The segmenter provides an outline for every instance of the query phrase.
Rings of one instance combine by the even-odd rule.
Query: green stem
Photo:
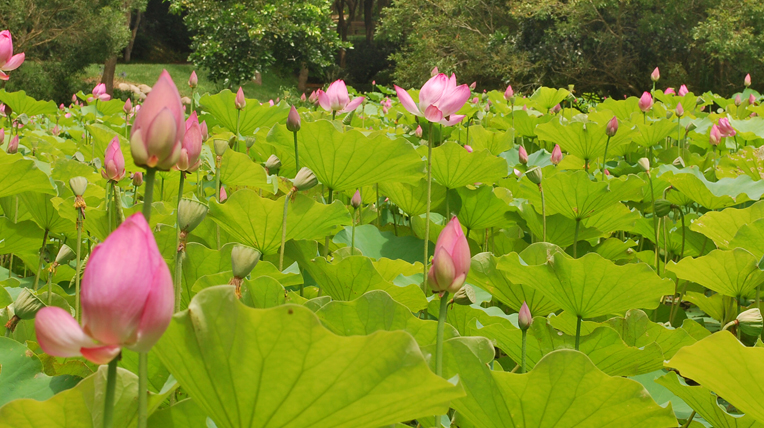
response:
[[[580,337],[582,321],[582,317],[580,315],[578,316],[577,317],[576,334],[575,341],[575,350],[579,351],[580,345]]]
[[[49,233],[48,229],[45,229],[42,244],[39,255],[39,259],[37,272],[35,278],[33,290],[37,292],[39,282],[39,278],[44,260],[44,252],[45,248],[48,238],[48,233]]]
[[[176,251],[175,264],[175,273],[175,312],[179,312],[181,304],[182,284],[182,267],[183,251],[182,247],[178,246]]]
[[[450,189],[446,186],[445,204],[446,202],[446,215],[444,221],[446,222],[443,224],[447,224],[447,223],[450,219],[450,212],[449,193]]]
[[[577,245],[578,237],[580,226],[580,219],[576,219],[575,229],[574,233],[573,252],[573,257],[577,259]]]
[[[240,120],[241,110],[237,109],[237,113],[236,134],[236,151],[239,152],[240,150],[240,140],[239,136],[240,132]]]
[[[296,162],[296,172],[299,172],[300,168],[299,163],[298,149],[297,132],[293,132],[294,142],[295,164]]]
[[[139,377],[138,394],[139,392],[138,401],[138,421],[137,428],[146,428],[148,415],[147,409],[148,387],[148,352],[139,352],[139,364],[138,373]]]
[[[117,379],[116,380],[117,370],[117,365],[119,357],[115,357],[108,365],[108,372],[107,377],[106,392],[104,400],[104,405],[103,428],[112,428],[113,424],[113,415],[115,391]]]
[[[121,194],[120,188],[118,187],[116,182],[113,182],[112,188],[113,190],[113,201],[115,217],[115,227],[119,227],[124,220],[124,216],[122,211]]]
[[[144,200],[142,210],[142,212],[147,222],[149,222],[151,214],[151,209],[153,198],[156,169],[152,168],[148,168],[146,172],[145,179],[146,188],[144,196]]]
[[[286,195],[284,205],[282,220],[282,230],[280,251],[279,264],[279,272],[283,271],[283,265],[285,246],[286,237],[287,229],[287,218],[288,204],[292,193],[291,189]]]
[[[134,186],[133,204],[131,205],[135,206],[137,204],[138,196],[138,186]]]
[[[107,191],[106,198],[106,203],[108,226],[108,230],[107,228],[109,234],[114,230],[113,225],[113,203],[111,195],[113,191],[113,180],[108,181],[106,191]]]
[[[375,183],[376,201],[375,206],[377,209],[377,227],[380,228],[381,226],[381,206],[379,194],[379,187],[378,182],[376,185]]]
[[[545,201],[545,197],[542,185],[540,182],[538,186],[539,187],[541,198],[542,217],[543,223],[543,232],[542,241],[545,242],[547,241],[547,231],[546,218]]]
[[[431,173],[432,165],[432,147],[433,143],[432,132],[432,122],[430,122],[428,140],[427,171],[427,193],[426,212],[424,242],[423,278],[422,290],[427,296],[427,283],[428,279],[427,270],[429,251],[430,212],[431,208],[432,175]],[[467,128],[467,137],[469,142],[469,128]]]
[[[607,154],[609,143],[611,138],[609,135],[608,137],[603,157],[602,168],[602,172],[601,170],[602,175],[602,179],[604,182],[605,178],[605,165],[607,158]]]
[[[330,236],[327,235],[325,238],[325,243],[323,251],[323,255],[325,258],[328,257],[330,240]],[[331,205],[333,201],[333,190],[330,188],[328,188],[328,192],[327,205]]]
[[[521,362],[520,373],[525,373],[526,371],[526,351],[527,333],[527,329],[523,329],[522,332],[522,343]]]
[[[679,260],[683,259],[683,257],[685,246],[685,238],[686,240],[685,231],[685,217],[683,212],[681,208],[679,209],[682,225],[682,242]]]
[[[448,293],[446,290],[440,298],[440,307],[438,317],[436,351],[436,373],[438,376],[442,376],[443,357],[443,347],[445,323],[447,317]]]
[[[355,239],[356,220],[356,216],[358,209],[356,208],[353,213],[352,225],[351,242],[351,256],[354,255],[354,251],[355,245],[354,247]]]
[[[688,428],[693,420],[696,414],[697,413],[693,410],[691,414],[685,423],[686,424],[683,424],[681,428]]]
[[[647,171],[651,193],[651,201],[653,213],[653,220],[655,240],[655,264],[656,272],[660,277],[659,254],[659,245],[658,241],[659,233],[659,227],[658,218],[656,214],[654,190],[651,176],[649,171]]]
[[[47,299],[47,305],[50,306],[52,301],[52,289],[51,291],[52,284],[52,280],[53,272],[49,270],[48,274],[47,283],[47,290],[48,294]]]
[[[81,256],[82,232],[84,222],[84,218],[80,209],[77,209],[78,213],[78,218],[76,226],[77,230],[76,257],[75,295],[75,308],[77,321],[79,322],[81,318],[80,313],[80,284],[82,263]]]

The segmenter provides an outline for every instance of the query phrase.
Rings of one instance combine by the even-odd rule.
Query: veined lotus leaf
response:
[[[477,332],[479,327],[495,324],[500,324],[507,328],[514,328],[514,326],[507,315],[506,315],[497,307],[484,308],[477,304],[469,305],[471,306],[453,304],[447,312],[447,323],[454,327],[463,336],[475,336],[479,335]],[[428,313],[433,317],[437,318],[439,314],[439,308],[440,300],[436,298],[431,300],[428,305]]]
[[[432,176],[435,180],[446,188],[453,189],[477,183],[493,183],[507,175],[507,165],[504,159],[493,155],[487,150],[468,152],[461,146],[452,142],[448,142],[432,150]]]
[[[376,331],[383,330],[389,331],[402,330],[410,333],[421,347],[436,344],[437,321],[431,320],[422,320],[413,315],[410,309],[394,300],[389,294],[381,290],[373,290],[367,292],[353,301],[332,301],[321,307],[316,314],[326,328],[336,334],[344,336],[368,335]],[[449,324],[445,324],[445,337],[449,338],[459,336],[457,330]]]
[[[64,157],[56,160],[52,165],[51,179],[68,183],[69,179],[73,177],[80,176],[85,177],[91,183],[99,182],[102,178],[99,174],[95,172],[92,166],[86,164],[73,159],[68,159]],[[85,196],[92,196],[89,191]]]
[[[39,101],[31,97],[26,95],[25,91],[7,92],[4,89],[0,91],[0,102],[8,105],[16,115],[25,114],[30,117],[33,116],[45,114],[55,114],[57,110],[56,104],[52,101]]]
[[[734,178],[742,174],[746,175],[755,181],[761,180],[764,176],[764,150],[753,146],[741,147],[737,152],[727,154],[719,159],[718,168],[716,172],[718,178]]]
[[[234,193],[222,204],[211,202],[208,216],[237,241],[258,249],[264,254],[277,254],[281,240],[281,227],[283,215],[284,197],[274,200],[262,198],[254,190],[243,189]],[[296,239],[317,239],[332,234],[337,226],[350,223],[350,216],[344,205],[338,201],[330,205],[318,204],[313,199],[298,193],[288,205],[287,224],[287,240]]]
[[[578,259],[574,259],[560,252],[549,255],[545,264],[529,265],[514,252],[499,262],[498,268],[506,272],[511,281],[535,288],[540,291],[550,300],[565,310],[583,318],[588,318],[624,312],[632,308],[644,308],[653,309],[657,307],[662,296],[673,293],[674,287],[670,280],[658,277],[653,270],[644,263],[619,266],[596,253],[589,253]]]
[[[764,272],[759,269],[758,265],[759,259],[745,249],[737,248],[731,250],[714,250],[704,256],[696,258],[685,257],[677,263],[669,263],[666,268],[681,279],[694,282],[723,295],[739,298],[750,297],[756,288],[764,282]]]
[[[642,310],[632,309],[627,312],[623,318],[619,317],[612,318],[605,323],[617,331],[627,345],[641,348],[656,342],[660,347],[663,353],[664,359],[669,359],[675,355],[678,350],[685,346],[689,346],[697,341],[688,331],[683,328],[672,329],[650,321],[647,315]],[[694,322],[690,320],[685,320],[688,325]]]
[[[252,276],[252,280],[246,279],[242,285],[243,293],[241,302],[250,307],[264,309],[279,306],[285,304],[285,288],[275,279],[268,276]]]
[[[0,428],[36,428],[40,427],[61,428],[98,428],[102,426],[107,373],[107,365],[101,365],[97,372],[86,378],[70,389],[59,393],[45,401],[39,401],[28,398],[13,401],[0,408]],[[114,428],[126,428],[135,424],[137,419],[138,395],[138,377],[125,369],[117,368],[113,418]],[[147,411],[150,416],[159,406],[177,387],[177,382],[168,382],[159,394],[149,393]]]
[[[553,215],[547,215],[546,221],[547,231],[546,241],[561,247],[567,247],[572,245],[575,231],[575,220],[572,220],[560,214]],[[518,212],[522,219],[526,220],[526,225],[532,234],[540,240],[543,234],[543,217],[529,203],[522,203],[518,208]],[[594,239],[601,237],[605,233],[593,228],[588,228],[582,224],[579,231],[579,241]],[[585,223],[588,219],[581,221]]]
[[[321,183],[331,189],[338,191],[348,190],[383,182],[417,182],[422,176],[424,164],[412,146],[404,139],[391,139],[382,133],[368,137],[358,130],[339,132],[330,121],[321,121],[303,123],[298,139],[300,164],[310,168]]]
[[[220,286],[204,290],[193,299],[188,310],[177,314],[155,349],[160,358],[203,410],[221,428],[248,427],[346,427],[377,426],[445,412],[449,402],[463,395],[461,389],[434,375],[428,368],[416,343],[408,333],[380,331],[368,336],[340,337],[325,329],[310,309],[296,305],[286,305],[270,309],[251,309],[238,302],[231,286]]]
[[[690,346],[683,348],[665,365],[677,369],[683,376],[691,379],[722,397],[742,412],[760,423],[764,423],[764,403],[761,399],[764,394],[764,348],[743,346],[729,331],[720,331]]]
[[[689,386],[680,381],[679,376],[674,372],[668,372],[667,374],[655,380],[656,383],[666,388],[684,401],[700,415],[703,419],[712,424],[712,426],[722,428],[764,428],[764,424],[758,422],[753,418],[747,415],[732,415],[726,412],[717,402],[717,395],[702,386]]]
[[[453,402],[452,406],[475,426],[483,428],[560,428],[564,427],[591,428],[648,428],[677,426],[671,407],[663,408],[657,405],[638,382],[618,377],[610,377],[598,369],[585,354],[571,350],[561,350],[550,353],[537,363],[533,371],[526,374],[516,374],[491,370],[465,343],[468,338],[455,338],[444,342],[444,376],[449,377],[459,374],[467,396]]]
[[[355,247],[364,255],[370,258],[375,259],[386,257],[390,259],[403,260],[410,263],[421,262],[423,254],[424,241],[412,236],[395,236],[394,232],[382,231],[370,224],[360,226],[356,226]],[[348,247],[348,252],[351,244],[352,236],[352,228],[348,225],[345,229],[336,234],[333,239],[333,243],[343,244]]]
[[[470,230],[490,228],[491,227],[500,227],[512,223],[506,215],[511,210],[508,204],[496,195],[492,186],[481,186],[473,190],[466,188],[459,188],[455,190],[461,201],[461,205],[457,216],[462,226]]]
[[[605,155],[605,149],[607,144],[609,155],[614,154],[618,147],[629,143],[632,137],[631,132],[628,128],[620,128],[617,134],[611,138],[609,144],[606,132],[606,123],[600,124],[589,122],[585,124],[580,122],[574,122],[563,126],[559,121],[554,120],[538,125],[536,132],[539,139],[559,144],[563,150],[576,157],[591,163]]]
[[[200,105],[217,120],[219,124],[227,129],[231,132],[236,132],[237,126],[237,115],[240,111],[239,123],[239,134],[244,136],[251,135],[258,127],[263,128],[270,128],[274,123],[278,122],[285,123],[289,109],[284,105],[269,106],[269,105],[261,105],[256,99],[248,99],[245,107],[239,111],[235,107],[235,100],[236,94],[226,89],[215,95],[203,95],[199,101]]]
[[[124,124],[124,114],[123,109],[125,102],[120,99],[112,99],[106,102],[102,101],[97,101],[97,110],[105,116],[119,115],[118,121]]]
[[[233,151],[227,149],[222,159],[221,172],[221,183],[230,186],[245,186],[258,188],[273,194],[273,185],[269,184],[267,180],[267,176],[263,167],[259,164],[252,161],[246,154]]]
[[[590,333],[580,338],[580,351],[587,355],[598,369],[611,376],[632,376],[651,372],[660,369],[663,363],[663,355],[659,346],[653,342],[642,349],[626,344],[615,330],[606,326],[599,326]],[[553,351],[561,349],[575,349],[575,336],[561,333],[548,324],[544,318],[536,317],[527,334],[526,363],[526,370],[533,368],[542,357]],[[494,340],[499,348],[506,353],[516,362],[521,362],[522,340],[522,332],[518,329],[511,329],[499,324],[492,324],[477,330],[476,333]]]
[[[388,196],[392,202],[400,208],[405,213],[410,216],[417,216],[426,213],[427,187],[427,183],[425,179],[421,179],[415,183],[380,183],[379,187],[381,193]],[[446,194],[446,189],[441,185],[433,181],[431,195],[431,207],[434,208],[440,205],[444,202]]]
[[[730,122],[731,126],[737,131],[737,135],[744,140],[750,141],[764,138],[764,120],[760,117],[751,117],[744,120],[731,118]]]
[[[38,252],[42,242],[44,231],[40,229],[36,223],[30,220],[25,221],[14,224],[11,220],[6,217],[0,217],[0,230],[4,231],[0,239],[0,250],[3,253],[31,253]]]
[[[481,151],[486,149],[492,154],[497,156],[513,147],[512,131],[499,132],[487,130],[481,125],[469,126],[470,137],[470,141],[466,142],[476,151]]]
[[[717,293],[707,296],[703,293],[691,291],[687,291],[683,299],[695,305],[709,317],[721,322],[733,319],[737,316],[737,309],[732,298]]]
[[[726,249],[730,249],[730,243],[742,226],[753,223],[757,220],[764,217],[764,201],[760,201],[744,209],[732,208],[728,208],[718,212],[711,211],[704,214],[690,225],[690,229],[704,235],[713,241],[719,248]]]
[[[750,224],[745,224],[739,229],[730,243],[728,248],[744,248],[753,254],[757,259],[761,259],[764,254],[764,219],[759,219]]]
[[[400,275],[406,276],[410,276],[423,272],[423,267],[421,261],[416,261],[412,263],[399,259],[391,259],[383,257],[377,260],[372,262],[375,268],[382,277],[387,281],[392,282]]]
[[[471,266],[467,281],[484,289],[501,302],[505,304],[515,311],[519,311],[523,302],[527,303],[532,314],[540,316],[545,316],[558,310],[560,308],[550,301],[539,291],[533,288],[513,283],[506,272],[497,268],[502,259],[509,256],[496,257],[489,253],[481,253],[472,257]],[[535,251],[531,248],[540,244],[533,244],[520,255],[528,255],[528,263],[533,263],[531,254]],[[545,258],[538,263],[545,263]]]
[[[203,410],[190,398],[178,402],[174,406],[167,407],[157,411],[147,420],[148,428],[207,428],[207,417]]]
[[[56,191],[49,178],[43,171],[39,169],[34,160],[25,159],[20,153],[9,155],[4,152],[0,152],[0,198],[13,195],[37,192],[53,195],[55,195]]]
[[[754,181],[748,176],[742,175],[735,178],[723,178],[715,182],[708,181],[697,167],[691,167],[680,170],[670,165],[662,165],[660,178],[666,181],[697,203],[706,208],[712,210],[724,208],[745,202],[760,199],[764,191],[764,180]]]
[[[74,223],[70,220],[60,216],[51,202],[52,196],[42,193],[37,193],[29,192],[18,195],[20,202],[24,204],[28,211],[31,215],[33,220],[41,229],[56,233],[64,233],[71,234],[75,229]]]
[[[604,111],[609,110],[620,120],[618,121],[630,120],[633,114],[640,111],[638,105],[639,98],[634,97],[630,97],[624,100],[617,100],[614,98],[610,97],[597,106],[597,111]]]
[[[679,129],[681,129],[679,125],[672,120],[666,119],[662,119],[655,122],[649,122],[646,124],[637,123],[636,127],[638,131],[633,137],[633,141],[643,147],[651,147],[663,142],[669,136],[673,133],[675,137]]]
[[[540,110],[545,110],[547,111],[561,102],[571,93],[567,90],[561,88],[557,89],[541,86],[529,97],[530,104]]]
[[[125,170],[132,172],[143,170],[134,164],[129,141],[122,134],[100,123],[94,123],[85,127],[92,138],[93,150],[83,150],[88,158],[94,152],[96,158],[101,159],[101,165],[103,165],[105,153],[110,143],[115,136],[120,140],[120,149],[123,155],[125,162]]]
[[[594,250],[605,258],[613,261],[622,260],[628,260],[633,258],[633,253],[630,249],[637,246],[637,243],[630,239],[625,242],[615,238],[609,238],[600,242],[600,244],[596,246]]]

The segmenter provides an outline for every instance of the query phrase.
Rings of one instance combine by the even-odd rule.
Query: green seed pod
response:
[[[63,244],[56,257],[55,262],[59,265],[64,265],[68,263],[76,258],[76,254],[67,244]]]
[[[72,190],[75,196],[82,196],[86,190],[88,183],[86,177],[77,176],[79,177],[74,177],[70,179],[69,183]]]
[[[542,172],[540,168],[538,167],[534,167],[529,170],[526,173],[527,178],[533,183],[537,185],[540,185],[542,181]]]
[[[249,136],[245,138],[245,142],[247,149],[249,149],[254,145],[256,141],[256,137],[252,136]]]
[[[46,306],[40,298],[32,293],[28,288],[23,288],[13,305],[15,316],[23,320],[30,319],[34,319],[34,318],[39,310]]]
[[[232,268],[234,277],[239,278],[244,278],[249,275],[260,260],[261,254],[259,251],[253,248],[241,245],[238,245],[233,248],[231,253],[232,261]]]
[[[655,214],[659,217],[663,217],[669,214],[673,207],[670,201],[663,199],[655,199]]]
[[[308,167],[304,167],[300,169],[293,181],[293,186],[299,191],[308,190],[318,184],[317,178],[313,172]]]
[[[277,174],[279,169],[281,168],[282,164],[279,158],[274,154],[272,154],[266,161],[264,166],[268,171],[269,173],[273,174]]]
[[[750,336],[756,337],[760,335],[764,329],[764,321],[758,308],[753,308],[740,313],[737,317],[738,327],[743,334]]]
[[[220,157],[222,157],[227,149],[228,149],[228,141],[226,140],[219,139],[215,139],[213,143],[214,147],[215,154]]]
[[[182,199],[178,207],[180,229],[182,232],[189,233],[195,229],[205,218],[208,210],[208,207],[201,203],[190,199]]]
[[[456,304],[468,306],[476,303],[476,295],[474,289],[469,285],[465,285],[454,294],[453,300]]]

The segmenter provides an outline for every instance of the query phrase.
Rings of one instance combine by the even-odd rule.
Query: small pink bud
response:
[[[605,169],[604,172],[606,176],[610,176],[611,174],[609,170],[607,169]]]
[[[305,94],[306,93],[303,93],[300,98],[301,102],[305,102],[307,98]]]
[[[684,110],[682,105],[681,102],[679,102],[676,107],[675,112],[678,117],[682,117],[684,114]]]
[[[125,166],[125,160],[120,147],[119,137],[115,136],[109,144],[105,153],[104,162],[104,168],[101,172],[101,175],[108,180],[119,181],[126,175]]]
[[[514,99],[514,92],[510,84],[505,91],[504,96],[505,100],[509,101],[513,101]]]
[[[422,138],[423,132],[423,131],[420,125],[418,125],[415,131],[415,135],[419,138]]]
[[[0,128],[0,144],[1,146],[4,142],[5,138],[5,132],[3,128]]]
[[[520,179],[522,176],[523,175],[521,171],[515,168],[513,168],[513,173],[516,177],[516,178]]]
[[[744,79],[744,85],[745,87],[749,87],[751,84],[751,78],[750,74],[747,74]]]
[[[669,94],[676,95],[674,88],[668,87],[664,92],[664,94],[669,95]]]
[[[244,108],[246,105],[246,99],[245,99],[243,91],[241,87],[239,87],[235,99],[235,105],[236,109],[240,110]]]
[[[728,118],[725,117],[718,120],[718,128],[720,132],[722,137],[733,137],[736,135],[736,131],[734,129],[731,125]]]
[[[473,81],[470,85],[470,87],[469,85],[470,90],[474,91],[476,87],[477,84],[476,81]]]
[[[351,199],[350,204],[354,209],[358,209],[361,205],[362,204],[362,200],[360,192],[360,190],[356,190],[356,191]]]
[[[224,186],[222,184],[221,186],[219,198],[219,202],[222,203],[226,201],[228,197]]]
[[[475,97],[470,101],[474,104],[478,103],[479,101],[478,97]]]
[[[710,137],[710,143],[712,146],[716,146],[720,143],[722,136],[720,131],[717,125],[713,125],[711,129],[709,139]]]
[[[125,114],[129,114],[131,112],[132,108],[132,103],[130,99],[128,98],[123,106],[123,111]]]
[[[644,92],[640,99],[638,103],[638,105],[641,111],[646,112],[650,110],[652,108],[653,104],[653,100],[652,95],[648,92]]]
[[[556,144],[551,154],[550,160],[554,165],[558,165],[562,160],[563,159],[563,155],[560,146]]]
[[[373,87],[374,86],[376,85],[376,81],[374,79],[372,82]]]
[[[524,331],[528,329],[531,325],[533,321],[531,313],[528,306],[524,301],[518,313],[518,325],[520,329]]]
[[[197,75],[195,71],[192,71],[188,81],[188,84],[191,89],[195,89],[198,85],[198,79]]]
[[[205,141],[209,138],[209,135],[208,128],[205,120],[200,123],[200,131],[202,136],[202,140]]]
[[[610,137],[612,137],[617,133],[619,124],[618,121],[617,117],[614,116],[607,124],[606,127],[606,134]]]
[[[651,74],[650,77],[653,82],[657,82],[660,78],[660,74],[659,69],[660,68],[656,67]]]
[[[749,96],[749,97],[748,101],[751,106],[755,105],[756,99],[756,98],[752,92]]]
[[[287,118],[286,126],[287,130],[291,132],[298,132],[301,127],[301,119],[297,109],[292,105]]]
[[[438,238],[435,248],[432,265],[428,273],[428,281],[432,290],[437,293],[446,291],[456,293],[463,286],[470,267],[471,256],[468,243],[457,217],[453,217],[443,230]]]
[[[737,94],[734,100],[734,104],[739,107],[742,103],[742,98],[741,94]]]
[[[201,163],[200,155],[202,150],[203,140],[201,128],[195,110],[184,123],[186,127],[180,156],[176,168],[181,171],[192,172],[197,170]]]
[[[470,153],[474,152],[473,151],[472,147],[469,145],[464,145],[465,150]]]
[[[20,136],[16,135],[10,140],[6,149],[6,153],[9,154],[13,154],[17,153],[19,144],[19,137]]]
[[[678,91],[677,95],[682,96],[682,97],[688,94],[689,92],[688,87],[687,89],[686,85],[681,85]]]
[[[59,106],[59,110],[64,111],[65,109],[65,107],[63,103],[62,102]]]
[[[552,113],[555,114],[556,114],[561,111],[561,106],[558,102],[558,104],[554,106],[551,110]]]
[[[142,172],[138,171],[139,172],[136,172],[131,175],[132,183],[134,186],[139,187],[143,184],[143,176]]]
[[[318,102],[318,93],[315,91],[313,91],[308,98],[308,100],[309,102],[314,104]]]
[[[521,164],[526,165],[528,162],[528,154],[526,150],[523,146],[519,146],[519,160]]]

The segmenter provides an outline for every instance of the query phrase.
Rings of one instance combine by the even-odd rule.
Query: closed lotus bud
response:
[[[219,139],[215,139],[213,143],[214,147],[215,154],[220,157],[222,157],[228,148],[229,144],[227,140]]]
[[[207,126],[206,121],[202,121],[200,124],[200,133],[201,131],[203,141],[207,141],[207,140],[209,137],[208,127]]]
[[[764,321],[758,308],[753,308],[740,313],[736,319],[739,328],[742,333],[748,336],[758,337],[764,329]]]
[[[3,128],[0,128],[0,145],[4,142],[5,138],[5,132]]]
[[[232,250],[231,254],[233,275],[237,278],[246,278],[256,266],[260,259],[261,253],[257,250],[248,246],[236,245]]]
[[[292,106],[289,112],[286,124],[287,129],[291,132],[298,132],[301,127],[301,119],[299,114],[296,108]]]
[[[745,87],[749,87],[751,84],[751,78],[750,74],[747,74],[744,79],[744,85]]]
[[[266,160],[265,165],[265,167],[271,175],[272,174],[277,174],[282,165],[282,164],[279,158],[274,154],[273,154]]]
[[[531,326],[533,322],[532,315],[526,302],[523,303],[518,313],[518,325],[521,330],[525,331]]]
[[[653,100],[652,95],[648,92],[644,92],[640,99],[638,103],[638,105],[641,111],[646,112],[650,110],[652,108],[653,104]]]
[[[561,111],[561,106],[558,102],[558,104],[554,106],[551,110],[552,113],[555,114],[556,114]]]
[[[302,167],[298,172],[293,182],[293,186],[299,191],[309,190],[311,188],[317,185],[318,181],[314,173],[308,167]]]
[[[221,185],[219,198],[219,202],[222,203],[226,201],[228,197],[224,186],[222,185]]]
[[[246,105],[246,99],[245,99],[243,91],[241,87],[239,87],[235,99],[235,105],[236,109],[240,110],[244,108]]]
[[[415,131],[415,135],[419,138],[422,138],[423,132],[423,131],[420,125],[418,125]]]
[[[131,177],[133,186],[138,187],[140,187],[143,183],[143,176],[142,172],[134,172]]]
[[[519,160],[521,164],[526,165],[528,162],[528,154],[526,150],[523,146],[520,146],[518,150],[519,150]]]
[[[666,113],[666,119],[671,119],[672,116],[673,118],[674,112],[671,110],[667,110]]]
[[[7,146],[6,151],[7,154],[14,154],[18,152],[19,140],[19,136],[15,135],[10,141]]]
[[[617,133],[619,124],[618,121],[617,117],[614,116],[607,124],[606,127],[606,135],[610,137],[612,137]]]
[[[756,98],[752,92],[750,95],[749,93],[749,100],[748,98],[749,105],[753,106],[755,104],[756,100]],[[1,141],[3,139],[1,138],[0,138]]]
[[[742,103],[742,99],[741,94],[737,94],[734,100],[735,105],[739,107]]]
[[[562,161],[563,157],[560,146],[556,144],[551,154],[550,160],[552,164],[557,165]]]
[[[123,111],[125,114],[129,114],[131,112],[132,108],[132,103],[130,99],[128,98],[123,106]]]
[[[604,173],[607,176],[611,176],[611,174],[609,170],[607,168],[606,170],[605,168]]]
[[[470,90],[474,91],[476,87],[477,84],[476,81],[473,81],[469,86]]]
[[[465,150],[470,153],[474,152],[473,151],[473,148],[469,145],[464,145]]]
[[[470,267],[471,256],[468,243],[457,217],[453,217],[440,234],[437,241],[431,267],[428,273],[428,284],[434,292],[439,293],[447,291],[455,294],[463,286]]]
[[[360,190],[356,190],[356,191],[351,199],[350,204],[354,209],[358,209],[362,204],[362,200],[360,192]]]
[[[183,139],[181,153],[177,165],[177,169],[181,171],[192,172],[197,170],[201,163],[200,155],[202,150],[203,140],[201,130],[196,112],[194,110],[185,123],[185,134]]]
[[[473,287],[469,285],[465,285],[455,293],[453,299],[452,298],[453,303],[466,306],[469,306],[477,302],[476,294]]]
[[[504,96],[505,100],[512,102],[514,102],[514,93],[513,89],[510,84],[505,91]]]
[[[729,118],[724,117],[719,120],[717,125],[722,137],[732,137],[736,135],[736,132],[729,121]]]
[[[125,160],[120,147],[119,137],[115,136],[111,141],[107,148],[104,159],[104,168],[101,172],[102,177],[116,182],[121,180],[126,175],[125,166]]]
[[[306,95],[304,94],[306,93],[303,93],[300,98],[301,103],[302,102],[305,102],[307,99]]]
[[[688,133],[691,131],[695,130],[697,127],[697,125],[693,122],[689,122],[691,123],[688,123],[685,129],[686,129],[686,133]]]
[[[249,150],[256,142],[256,137],[252,136],[249,136],[245,137],[245,144],[247,149]]]
[[[687,89],[686,85],[681,85],[677,93],[677,95],[682,96],[682,97],[688,94],[689,92],[688,87]]]
[[[516,177],[516,178],[520,179],[522,176],[522,172],[519,170],[515,168],[513,168],[513,173]]]
[[[537,185],[540,185],[542,181],[542,172],[540,168],[541,167],[534,167],[527,171],[526,175],[531,182]]]
[[[660,68],[656,67],[651,74],[650,77],[653,82],[657,82],[660,78],[660,74],[659,69]]]
[[[664,217],[668,215],[673,208],[671,202],[665,199],[655,199],[655,215],[659,217]]]
[[[709,143],[713,146],[717,146],[721,141],[722,135],[720,130],[718,126],[717,125],[713,125],[710,132],[709,139]]]
[[[188,81],[188,84],[191,89],[195,89],[198,85],[198,79],[197,75],[195,71],[192,71]]]
[[[644,158],[639,159],[638,164],[642,170],[647,171],[651,170],[650,169],[650,163],[649,159],[642,157]]]
[[[470,101],[474,104],[478,103],[479,102],[479,98],[477,97],[475,97]]]
[[[669,94],[674,95],[676,95],[674,88],[668,87],[664,92],[664,94],[669,95]]]
[[[183,198],[178,205],[178,219],[181,232],[189,233],[193,231],[205,218],[208,210],[207,206],[199,202],[189,199]]]
[[[76,258],[76,254],[67,244],[63,244],[60,249],[55,259],[55,263],[59,265],[65,265]]]
[[[79,177],[74,177],[69,180],[70,187],[75,196],[82,196],[87,188],[88,182],[85,177],[77,176]]]

